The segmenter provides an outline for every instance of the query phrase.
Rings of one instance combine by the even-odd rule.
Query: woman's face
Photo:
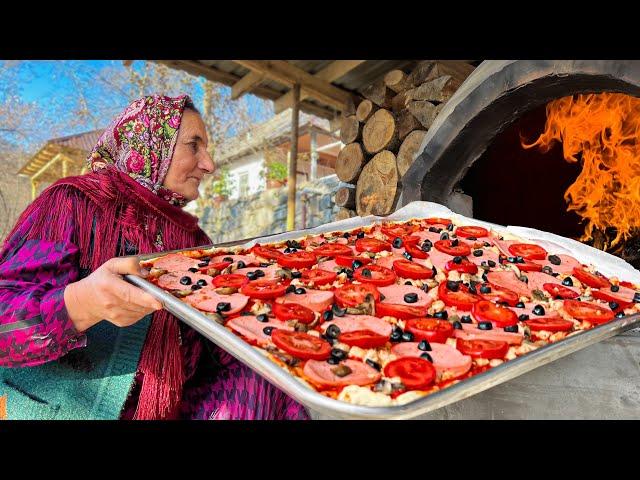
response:
[[[183,196],[189,200],[195,200],[199,195],[198,187],[204,175],[212,173],[215,169],[213,161],[207,150],[208,139],[204,123],[199,114],[191,110],[185,110],[182,119],[172,160],[164,182],[165,187]]]

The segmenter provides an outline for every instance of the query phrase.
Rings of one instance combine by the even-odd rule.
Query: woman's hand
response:
[[[68,314],[79,332],[83,331],[104,319],[120,327],[132,325],[147,315],[162,308],[162,304],[149,294],[123,280],[121,275],[130,274],[146,277],[148,272],[141,269],[138,260],[134,257],[129,258],[114,258],[107,261],[87,277],[77,282],[67,285],[64,292],[64,298]]]

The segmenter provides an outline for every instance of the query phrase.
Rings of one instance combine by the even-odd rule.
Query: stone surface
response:
[[[211,238],[214,243],[220,243],[273,234],[286,231],[287,209],[287,186],[281,188],[266,190],[246,198],[226,201],[218,205],[212,203],[205,208],[200,218],[200,225]],[[343,185],[334,174],[312,182],[308,182],[298,185],[296,200],[296,229],[310,228],[334,221],[338,208],[333,201],[336,190]]]

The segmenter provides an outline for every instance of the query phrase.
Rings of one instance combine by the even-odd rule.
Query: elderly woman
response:
[[[156,299],[121,279],[124,274],[146,275],[134,258],[112,258],[211,244],[208,236],[198,227],[196,218],[182,210],[183,205],[198,197],[198,187],[204,175],[215,169],[207,150],[206,127],[189,97],[148,96],[132,103],[104,132],[88,159],[92,172],[86,175],[62,179],[45,190],[22,214],[0,252],[0,396],[7,395],[7,418],[52,419],[308,419],[305,409],[164,310]]]

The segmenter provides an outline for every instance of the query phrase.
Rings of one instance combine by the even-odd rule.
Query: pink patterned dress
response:
[[[32,225],[28,218],[8,240],[0,253],[0,367],[24,367],[40,365],[60,358],[72,350],[86,346],[87,338],[77,331],[68,317],[64,301],[64,289],[67,284],[78,280],[91,272],[79,270],[79,248],[70,241],[76,224],[69,218],[66,241],[23,240]],[[184,419],[309,419],[308,414],[302,406],[224,351],[201,337],[198,333],[181,323],[182,352],[186,378],[180,409],[180,417]],[[138,372],[129,398],[123,409],[121,419],[133,418],[140,385]]]

